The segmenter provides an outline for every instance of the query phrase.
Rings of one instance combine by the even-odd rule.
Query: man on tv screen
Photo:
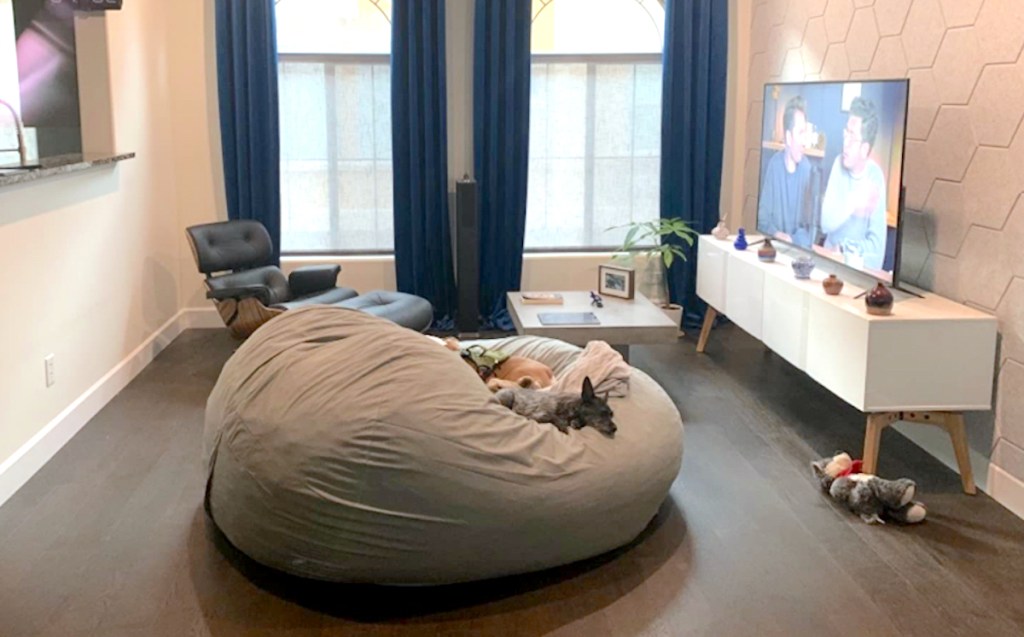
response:
[[[841,253],[841,259],[852,266],[878,270],[882,269],[885,253],[886,229],[886,182],[882,169],[870,156],[879,127],[879,121],[873,102],[858,96],[852,101],[843,135],[843,150],[834,162],[829,175],[821,209],[820,227],[825,236],[823,247],[828,251]]]
[[[802,226],[804,208],[807,204],[808,189],[812,176],[812,171],[804,155],[804,141],[807,125],[805,100],[800,96],[796,96],[787,101],[783,117],[783,149],[775,153],[769,160],[763,180],[758,212],[759,230],[768,235],[805,247],[810,247],[813,237],[808,228]]]

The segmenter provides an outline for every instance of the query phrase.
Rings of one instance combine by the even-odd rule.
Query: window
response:
[[[661,99],[664,8],[658,0],[533,0],[530,138],[527,215],[525,249],[597,249],[620,245],[626,230],[606,232],[606,228],[632,221],[659,218]]]
[[[393,227],[390,84],[391,0],[276,0],[279,75],[281,155],[282,252],[291,253],[393,252]]]

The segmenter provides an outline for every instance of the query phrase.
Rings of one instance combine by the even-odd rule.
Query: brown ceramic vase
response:
[[[891,315],[894,299],[892,293],[887,289],[883,283],[879,282],[865,297],[866,310],[869,314],[876,315]]]
[[[834,296],[840,294],[844,286],[844,282],[836,277],[835,274],[830,274],[827,278],[822,281],[823,288],[826,294]]]

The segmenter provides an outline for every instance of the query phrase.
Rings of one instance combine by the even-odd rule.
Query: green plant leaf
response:
[[[627,245],[632,246],[635,237],[639,230],[639,226],[633,226],[628,232],[624,240],[623,245]]]

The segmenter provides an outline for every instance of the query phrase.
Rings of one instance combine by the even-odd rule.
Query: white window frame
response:
[[[524,247],[524,253],[596,253],[613,251],[618,248],[618,244],[596,244],[592,241],[594,237],[593,218],[594,201],[593,166],[595,158],[592,149],[596,119],[594,115],[595,99],[595,84],[593,70],[595,66],[603,64],[655,64],[662,65],[664,56],[660,53],[604,53],[582,54],[536,53],[531,55],[531,66],[535,63],[574,63],[587,65],[587,92],[586,96],[587,112],[586,122],[587,128],[586,140],[587,148],[584,154],[585,163],[584,210],[584,241],[589,245],[579,246],[550,246]]]
[[[333,66],[350,65],[389,66],[391,55],[386,53],[377,54],[282,53],[278,55],[279,63],[299,63],[324,64],[326,80],[331,80],[329,73]],[[340,216],[340,200],[338,180],[329,178],[327,182],[328,188],[328,206],[329,226],[328,233],[332,244],[337,244],[336,239],[344,233],[344,223]],[[393,255],[395,250],[365,248],[347,249],[331,249],[289,250],[281,252],[283,256],[380,255]],[[325,110],[327,132],[336,131],[336,110],[333,106],[334,102],[335,88],[333,81],[326,81],[327,105]],[[336,135],[328,134],[326,141],[327,149],[327,175],[337,174],[338,157]]]

